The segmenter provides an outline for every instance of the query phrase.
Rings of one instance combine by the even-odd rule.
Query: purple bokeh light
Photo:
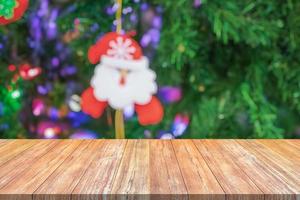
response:
[[[149,46],[150,42],[151,44],[151,35],[147,33],[143,35],[140,42],[142,47],[146,47]]]
[[[159,29],[161,29],[162,25],[162,17],[160,16],[156,16],[153,18],[152,25],[153,27]]]
[[[80,130],[76,132],[70,136],[70,139],[96,139],[98,138],[98,134],[94,132],[87,130]]]
[[[200,0],[194,0],[194,6],[195,8],[199,8],[202,4],[202,1]]]
[[[60,72],[61,75],[64,76],[71,76],[77,73],[77,68],[74,66],[67,66],[63,68],[62,68]]]
[[[142,11],[146,11],[149,7],[149,4],[145,3],[142,3],[140,7],[140,8]]]
[[[51,65],[54,67],[58,67],[60,64],[60,60],[56,57],[55,57],[51,59]]]
[[[161,100],[165,103],[172,103],[180,101],[182,97],[182,92],[181,88],[177,87],[169,86],[164,86],[159,89],[158,95]]]
[[[38,93],[42,95],[46,95],[48,92],[48,91],[47,87],[42,85],[38,85],[37,87]]]

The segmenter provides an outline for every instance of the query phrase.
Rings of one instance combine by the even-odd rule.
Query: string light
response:
[[[8,70],[12,72],[16,70],[16,66],[14,65],[9,65],[8,68]]]
[[[45,138],[49,138],[49,139],[54,137],[55,135],[55,130],[52,128],[47,128],[44,133]]]
[[[13,99],[16,99],[20,97],[21,96],[21,92],[18,90],[16,90],[12,92],[11,95]]]

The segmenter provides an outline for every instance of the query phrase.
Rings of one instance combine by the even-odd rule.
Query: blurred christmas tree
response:
[[[140,127],[131,108],[125,109],[126,127],[127,138],[300,138],[300,23],[300,2],[295,0],[281,1],[234,1],[168,0],[160,1],[124,0],[123,15],[123,27],[127,34],[134,36],[141,43],[145,53],[151,60],[151,68],[157,72],[160,89],[158,95],[164,104],[165,114],[163,122],[156,126]],[[115,14],[117,7],[114,1],[98,1],[40,0],[31,2],[29,9],[22,20],[9,25],[0,27],[0,64],[2,71],[0,79],[0,137],[5,138],[27,137],[32,138],[114,138],[112,118],[114,112],[108,108],[104,117],[98,120],[92,119],[80,111],[80,94],[89,84],[94,68],[87,60],[87,49],[105,33],[115,30]]]

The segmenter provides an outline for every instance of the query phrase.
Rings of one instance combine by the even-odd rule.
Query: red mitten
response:
[[[96,99],[94,95],[93,89],[94,88],[90,87],[84,91],[81,98],[81,103],[82,111],[90,115],[94,118],[100,118],[108,104],[107,102],[100,101]]]
[[[14,9],[13,13],[13,17],[9,19],[4,18],[6,17],[1,16],[0,19],[0,25],[4,25],[14,22],[18,20],[22,17],[28,6],[29,0],[16,0],[18,3],[17,7]]]
[[[157,98],[153,96],[151,100],[148,104],[144,105],[141,105],[135,104],[135,109],[137,113],[139,121],[141,125],[151,125],[159,123],[162,119],[164,114],[163,109],[163,108],[160,102]]]

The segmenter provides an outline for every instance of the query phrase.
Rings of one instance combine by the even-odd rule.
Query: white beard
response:
[[[94,89],[94,94],[96,98],[101,101],[107,101],[112,108],[117,109],[123,109],[128,106],[132,106],[133,104],[137,104],[144,105],[150,102],[153,94],[155,94],[157,90],[157,86],[155,82],[156,76],[152,70],[148,68],[143,68],[139,70],[131,71],[127,74],[124,85],[120,85],[121,74],[118,70],[109,66],[104,65],[100,63],[100,64],[96,66],[95,73],[91,81],[91,85]]]

